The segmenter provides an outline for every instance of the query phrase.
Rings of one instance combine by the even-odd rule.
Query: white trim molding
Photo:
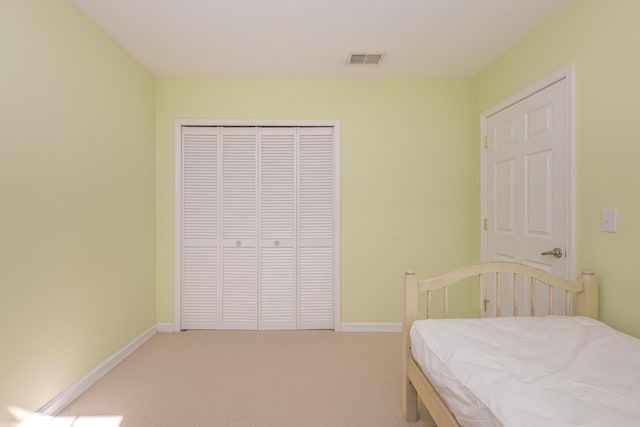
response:
[[[398,322],[391,322],[387,323],[379,322],[343,322],[341,325],[341,332],[398,332],[398,333],[402,331],[402,323]]]
[[[79,380],[63,391],[38,410],[39,413],[52,416],[58,413],[87,390],[97,381],[105,375],[147,341],[157,332],[157,325],[154,325],[127,344],[121,349],[105,360]]]
[[[168,333],[179,332],[177,331],[176,331],[173,323],[158,323],[157,326],[157,332],[162,333]]]

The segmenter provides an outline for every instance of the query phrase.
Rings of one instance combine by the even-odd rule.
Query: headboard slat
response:
[[[501,277],[499,272],[496,272],[496,317],[500,317],[501,313]]]
[[[518,277],[517,273],[513,273],[513,301],[514,299],[513,312],[514,316],[518,316]]]
[[[444,318],[447,319],[448,317],[448,305],[449,295],[448,293],[449,287],[445,287],[444,290]]]
[[[486,317],[486,312],[485,307],[486,307],[484,299],[485,297],[485,291],[484,276],[481,274],[476,275],[478,276],[480,287],[480,299],[479,297],[480,310],[479,308],[480,317]]]
[[[530,316],[535,316],[536,312],[536,300],[535,302],[536,296],[536,290],[535,281],[533,277],[530,277]]]

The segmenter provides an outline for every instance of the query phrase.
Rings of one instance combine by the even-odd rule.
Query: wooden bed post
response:
[[[411,352],[409,332],[414,321],[417,320],[418,294],[418,281],[415,273],[411,271],[407,271],[404,275],[403,285],[404,305],[402,343],[402,406],[403,416],[406,421],[417,421],[418,416],[417,411],[417,393],[408,376],[408,364],[411,357]]]
[[[576,293],[575,303],[576,305],[574,312],[578,315],[586,316],[594,319],[598,319],[598,280],[591,269],[583,269],[577,280],[582,284],[583,288],[581,292]]]

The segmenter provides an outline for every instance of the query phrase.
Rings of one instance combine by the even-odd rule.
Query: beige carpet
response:
[[[420,419],[416,424],[402,421],[400,402],[400,333],[337,333],[330,331],[289,331],[267,332],[239,331],[188,331],[175,334],[157,334],[59,414],[66,416],[123,415],[122,427],[141,426],[313,426],[358,426],[381,427],[410,426],[434,426],[424,408],[420,406]]]

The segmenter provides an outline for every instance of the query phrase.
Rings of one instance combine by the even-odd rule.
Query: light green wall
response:
[[[571,0],[560,11],[479,75],[476,79],[476,116],[494,104],[569,63],[575,63],[576,79],[577,255],[577,268],[593,268],[601,279],[600,319],[625,332],[640,336],[640,288],[634,267],[638,260],[640,236],[640,198],[637,193],[640,182],[640,129],[638,125],[640,114],[640,24],[640,0]],[[615,207],[618,211],[618,234],[600,233],[600,210]]]
[[[36,410],[155,323],[155,179],[155,94],[154,77],[141,67],[78,10],[70,0],[3,0],[0,6],[0,212],[0,425],[7,416],[7,404]]]
[[[341,180],[342,322],[398,322],[401,314],[401,275],[406,269],[413,268],[423,275],[435,274],[478,258],[479,167],[478,156],[474,150],[476,121],[474,110],[474,89],[472,80],[430,81],[386,80],[233,80],[157,79],[157,289],[159,322],[173,322],[174,120],[181,118],[252,119],[310,119],[341,120]]]

